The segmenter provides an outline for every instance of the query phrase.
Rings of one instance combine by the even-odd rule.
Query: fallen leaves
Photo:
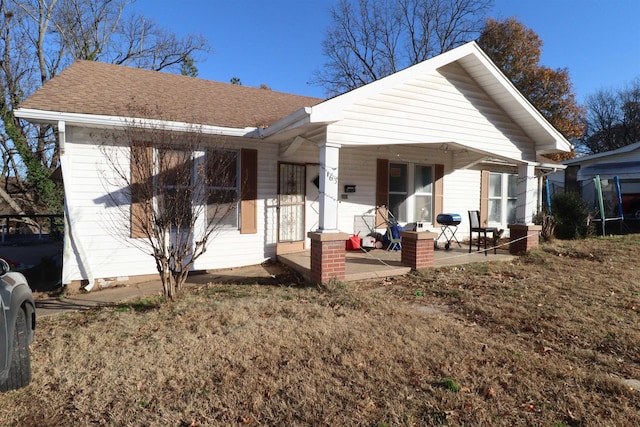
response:
[[[493,387],[489,386],[484,386],[481,391],[482,396],[488,399],[492,399],[492,398],[496,397],[496,391]]]

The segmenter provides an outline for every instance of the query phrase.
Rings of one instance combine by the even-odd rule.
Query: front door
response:
[[[304,164],[280,163],[278,177],[278,234],[277,253],[282,254],[304,250],[305,230],[305,196],[306,168]]]

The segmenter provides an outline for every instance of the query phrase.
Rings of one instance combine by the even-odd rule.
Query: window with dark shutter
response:
[[[377,159],[376,168],[376,196],[375,200],[376,206],[386,206],[399,221],[435,221],[435,216],[443,211],[443,192],[444,164],[427,165],[406,163],[391,163],[386,159]],[[376,220],[376,228],[382,228],[386,223],[387,209],[378,209]],[[412,205],[414,210],[408,211],[405,205],[409,197],[413,198]],[[409,176],[413,176],[413,181],[409,182]]]

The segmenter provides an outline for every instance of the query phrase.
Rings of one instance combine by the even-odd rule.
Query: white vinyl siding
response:
[[[99,145],[103,140],[101,136],[89,131],[68,127],[65,157],[74,165],[68,172],[70,179],[65,182],[70,212],[75,224],[75,238],[79,239],[86,257],[86,263],[94,278],[120,278],[157,273],[153,258],[135,246],[135,239],[129,239],[130,224],[119,212],[105,192],[110,191],[119,199],[117,179],[105,161]],[[258,214],[260,219],[257,234],[240,234],[238,229],[221,229],[210,242],[207,251],[193,265],[196,270],[227,268],[258,264],[275,256],[275,225],[276,206],[275,201],[278,146],[246,140],[241,146],[258,149]],[[63,283],[87,278],[74,254],[70,252],[65,255],[63,265]],[[123,199],[119,201],[127,206],[131,201]]]
[[[452,64],[429,74],[414,79],[384,93],[376,94],[347,108],[344,113],[344,119],[328,127],[329,139],[333,142],[349,145],[427,143],[435,144],[453,142],[475,150],[494,153],[499,156],[515,159],[534,158],[533,143],[522,131],[476,84],[460,66]]]

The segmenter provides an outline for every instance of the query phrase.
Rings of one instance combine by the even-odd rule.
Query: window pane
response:
[[[187,227],[191,226],[193,212],[192,209],[192,191],[189,189],[164,188],[158,195],[158,219],[160,223],[165,225],[170,224],[174,226]]]
[[[490,199],[488,202],[488,221],[491,222],[501,223],[501,205],[502,199],[493,199],[495,200]]]
[[[238,153],[234,151],[216,150],[207,150],[206,173],[205,178],[207,194],[207,221],[213,224],[234,227],[238,227],[238,203],[239,199],[238,166]]]
[[[508,175],[508,197],[517,197],[517,175]]]
[[[157,178],[159,187],[173,186],[184,187],[190,185],[192,180],[192,160],[190,152],[171,149],[158,149],[157,156],[158,169],[159,173]]]
[[[490,173],[489,184],[489,197],[502,197],[502,175],[500,174]]]
[[[234,226],[237,224],[237,194],[235,190],[210,190],[207,196],[207,217],[208,221],[212,221],[216,224]]]
[[[218,187],[237,188],[237,153],[232,151],[212,150],[207,151],[207,186],[214,187]]]
[[[514,224],[516,221],[516,206],[517,202],[516,199],[509,199],[507,203],[507,223],[510,224]]]
[[[417,165],[415,168],[415,176],[414,181],[415,189],[415,193],[421,193],[432,194],[432,168],[429,166],[423,166]]]
[[[406,193],[408,184],[407,179],[407,165],[405,164],[391,163],[389,171],[389,192],[397,192]]]
[[[389,210],[394,217],[395,217],[397,221],[403,221],[401,222],[407,221],[406,208],[406,195],[389,194]]]
[[[415,204],[414,221],[421,221],[432,222],[432,196],[415,196]]]

